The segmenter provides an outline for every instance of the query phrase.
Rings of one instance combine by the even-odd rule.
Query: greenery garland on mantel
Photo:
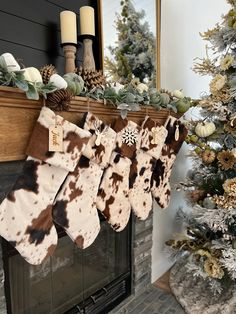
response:
[[[63,76],[58,75],[56,69],[52,66],[46,66],[39,70],[33,67],[25,68],[20,68],[20,66],[12,54],[5,53],[0,56],[0,86],[6,86],[17,87],[26,93],[26,98],[38,100],[42,96],[46,101],[48,106],[57,110],[67,110],[69,107],[69,102],[72,96],[82,96],[104,101],[104,103],[108,102],[114,105],[121,111],[121,115],[125,117],[129,111],[139,111],[141,106],[151,106],[158,110],[165,108],[177,113],[182,114],[187,111],[190,107],[195,105],[195,101],[190,98],[185,96],[181,90],[176,90],[172,92],[163,89],[159,90],[148,86],[148,84],[140,83],[139,78],[133,78],[129,84],[123,85],[116,83],[107,82],[103,85],[90,89],[86,88],[82,77],[75,73],[68,73]],[[46,79],[42,74],[45,68],[48,69],[51,76]]]

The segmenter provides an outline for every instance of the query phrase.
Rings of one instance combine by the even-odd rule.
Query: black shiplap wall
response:
[[[39,68],[46,64],[51,64],[55,65],[61,75],[64,70],[64,57],[62,48],[60,46],[60,26],[59,13],[64,10],[69,10],[74,11],[77,15],[78,31],[79,29],[79,8],[84,5],[89,5],[95,7],[95,16],[98,11],[97,4],[97,0],[0,0],[0,54],[7,52],[11,53],[26,66],[34,66]],[[97,69],[100,69],[99,57],[100,53],[99,48],[99,38],[94,45],[94,53]],[[82,62],[82,45],[79,45],[77,52],[76,60],[77,66]],[[95,28],[98,29],[98,24]],[[98,23],[96,18],[96,24]]]

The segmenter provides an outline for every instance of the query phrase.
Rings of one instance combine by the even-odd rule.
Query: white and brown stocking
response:
[[[115,122],[113,128],[117,134],[116,137],[116,145],[111,157],[109,166],[104,172],[99,189],[97,199],[97,206],[114,230],[118,232],[123,230],[126,226],[129,220],[131,211],[131,205],[128,197],[129,187],[129,177],[131,162],[135,159],[136,149],[139,144],[140,134],[139,136],[140,129],[136,123],[120,117]]]
[[[170,182],[169,182],[173,166],[177,155],[186,137],[188,132],[185,126],[179,120],[172,116],[169,116],[165,124],[168,133],[163,147],[162,149],[160,158],[157,160],[155,168],[153,172],[152,177],[151,187],[152,195],[155,199],[159,206],[164,209],[168,207],[170,200],[171,191]]]
[[[129,194],[129,198],[133,211],[137,217],[141,220],[145,220],[148,216],[152,208],[152,203],[153,203],[151,191],[151,178],[157,159],[160,157],[161,151],[167,135],[167,131],[165,127],[160,125],[153,120],[149,117],[147,117],[142,124],[141,137],[140,149],[136,152],[136,157],[131,166],[129,187],[130,189]]]
[[[56,198],[53,209],[53,218],[56,223],[63,227],[72,240],[77,244],[77,246],[84,249],[92,244],[96,238],[100,230],[100,223],[98,213],[96,206],[96,198],[102,174],[104,170],[108,165],[111,154],[114,148],[116,134],[115,131],[108,126],[91,113],[87,113],[85,120],[84,129],[90,132],[92,135],[75,170],[69,174]]]
[[[19,252],[28,263],[36,265],[39,264],[48,256],[52,255],[55,249],[57,242],[57,233],[52,221],[52,206],[55,196],[69,171],[73,171],[90,137],[90,133],[65,120],[46,107],[43,107],[35,126],[26,152],[28,156],[21,174],[15,183],[11,191],[1,204],[0,209],[0,235],[12,244]],[[63,131],[62,142],[63,152],[49,152],[49,128],[57,123],[59,123]]]

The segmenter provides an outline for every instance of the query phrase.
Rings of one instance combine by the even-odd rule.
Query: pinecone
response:
[[[69,109],[69,104],[72,97],[72,94],[66,89],[61,89],[49,94],[48,93],[47,102],[47,106],[52,109],[56,111],[68,111]]]
[[[81,76],[84,81],[85,85],[85,88],[86,86],[88,90],[92,90],[94,88],[98,87],[102,87],[106,84],[106,80],[104,75],[103,75],[101,71],[91,70],[84,69],[81,67],[76,69],[76,73]]]
[[[57,73],[56,68],[52,65],[46,65],[40,69],[40,73],[42,77],[44,85],[48,83],[50,78],[52,75]]]

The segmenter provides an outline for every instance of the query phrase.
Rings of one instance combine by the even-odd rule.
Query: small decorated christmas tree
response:
[[[235,284],[236,274],[236,0],[227,0],[232,7],[229,12],[223,17],[223,21],[214,28],[201,34],[202,38],[209,43],[207,57],[196,61],[193,70],[201,75],[209,75],[213,77],[210,83],[210,93],[202,98],[198,105],[201,110],[201,119],[197,121],[188,121],[190,132],[187,141],[190,145],[194,165],[189,174],[188,182],[184,185],[187,191],[188,198],[192,206],[193,210],[190,217],[180,210],[179,216],[184,220],[184,233],[167,242],[167,244],[179,252],[187,252],[189,257],[188,262],[185,268],[189,270],[188,281],[193,281],[196,276],[201,278],[216,293],[223,292],[226,285]]]
[[[105,57],[105,66],[113,81],[119,82],[123,84],[125,83],[129,83],[133,77],[138,77],[141,83],[146,78],[155,85],[155,55],[156,57],[155,38],[153,34],[150,30],[148,22],[142,22],[145,16],[145,12],[144,10],[137,12],[131,0],[121,0],[121,14],[117,14],[115,24],[118,36],[117,45],[114,47],[109,46],[109,50],[112,57]]]

